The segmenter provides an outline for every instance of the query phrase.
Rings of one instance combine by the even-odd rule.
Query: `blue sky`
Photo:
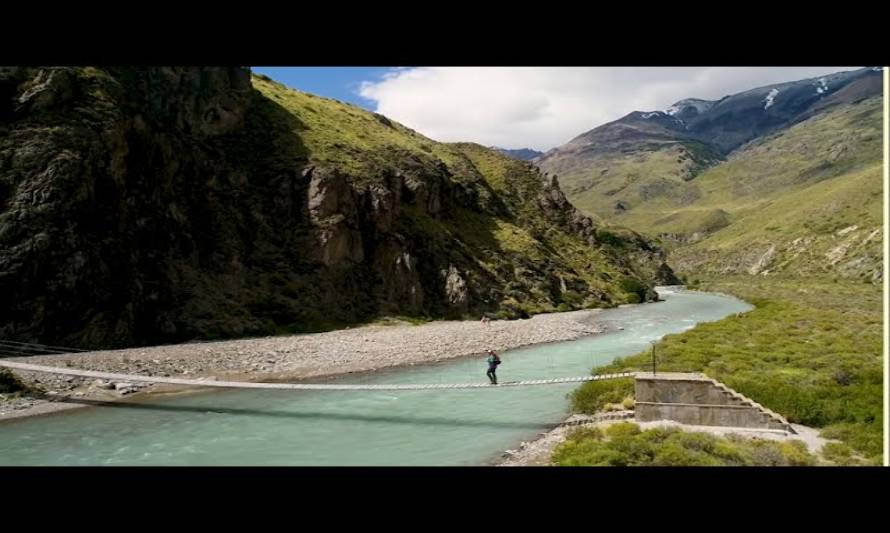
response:
[[[382,80],[384,74],[392,70],[390,67],[251,67],[254,72],[264,74],[279,82],[299,90],[351,103],[373,111],[375,107],[374,102],[359,95],[358,93],[361,82],[366,81],[377,82]]]

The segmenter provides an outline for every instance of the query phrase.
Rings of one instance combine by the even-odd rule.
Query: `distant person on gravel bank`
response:
[[[497,384],[497,380],[496,371],[498,365],[502,363],[498,355],[492,350],[488,350],[489,356],[487,360],[489,366],[488,367],[487,375],[493,385]]]

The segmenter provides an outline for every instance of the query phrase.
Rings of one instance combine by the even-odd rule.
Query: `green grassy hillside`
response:
[[[516,160],[487,147],[471,143],[439,143],[384,117],[341,102],[291,89],[261,76],[253,76],[254,87],[293,116],[298,121],[294,133],[298,136],[310,163],[337,167],[347,173],[353,186],[364,189],[373,185],[389,172],[403,172],[412,160],[441,168],[482,210],[460,205],[438,217],[420,208],[405,206],[396,227],[422,246],[422,255],[437,265],[457,264],[467,269],[470,289],[478,294],[489,293],[492,287],[500,287],[485,306],[507,316],[641,301],[647,295],[638,289],[627,290],[629,278],[651,285],[658,264],[649,264],[631,245],[622,250],[622,244],[633,242],[635,235],[616,244],[606,240],[596,247],[554,220],[536,199],[547,190],[543,179],[528,162]],[[595,222],[602,233],[632,233]]]
[[[830,273],[851,279],[878,280],[882,274],[881,260],[882,224],[882,98],[870,98],[855,104],[844,104],[783,131],[742,146],[723,163],[708,169],[689,183],[678,184],[675,194],[695,199],[687,202],[661,195],[612,219],[662,240],[671,250],[672,265],[687,273],[796,272],[802,274]]]
[[[723,158],[719,153],[702,143],[689,140],[650,142],[643,146],[629,151],[618,150],[596,153],[581,160],[569,159],[563,162],[558,157],[548,161],[544,169],[557,174],[564,185],[567,194],[573,203],[586,212],[625,224],[623,218],[626,213],[654,201],[663,202],[679,206],[691,204],[700,198],[698,188],[689,182],[710,166],[719,163]]]

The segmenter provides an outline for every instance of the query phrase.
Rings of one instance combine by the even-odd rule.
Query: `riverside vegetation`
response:
[[[601,429],[597,427],[579,429],[568,435],[566,441],[557,447],[553,455],[553,463],[559,466],[811,466],[817,464],[817,460],[800,441],[780,442],[753,440],[733,435],[724,438],[698,432],[687,432],[672,428],[655,428],[643,431],[634,423],[624,422]]]
[[[829,279],[727,276],[692,280],[699,288],[733,294],[754,304],[756,309],[744,314],[697,326],[691,330],[664,338],[655,347],[659,371],[701,371],[784,416],[791,422],[821,428],[822,437],[841,440],[842,444],[832,444],[823,452],[850,464],[882,464],[883,417],[882,309],[880,288],[874,285]],[[586,383],[572,394],[573,408],[579,412],[593,413],[634,393],[631,379]],[[597,373],[650,369],[651,354],[647,351],[596,369]]]

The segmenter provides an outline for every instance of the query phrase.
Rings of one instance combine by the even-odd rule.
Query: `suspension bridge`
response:
[[[635,377],[633,372],[533,380],[509,381],[493,384],[481,382],[477,383],[469,383],[387,384],[278,383],[258,382],[226,381],[211,378],[197,379],[187,379],[159,376],[111,373],[66,367],[47,366],[0,359],[0,367],[14,370],[45,373],[132,383],[139,382],[146,383],[239,389],[315,390],[347,391],[352,390],[414,390],[494,388],[562,384]],[[88,352],[63,347],[0,341],[0,357],[16,357],[40,355],[75,355]]]

